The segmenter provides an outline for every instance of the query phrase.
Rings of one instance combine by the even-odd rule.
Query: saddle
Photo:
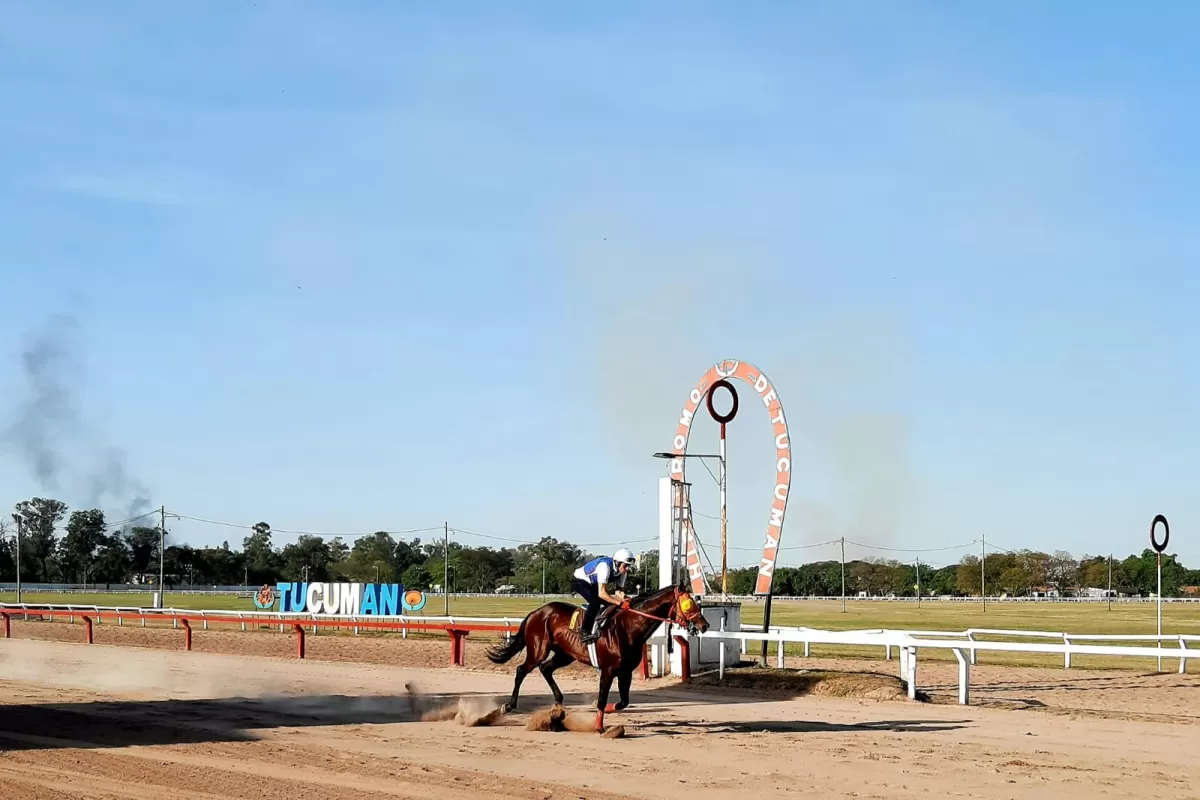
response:
[[[598,615],[595,624],[595,629],[597,634],[601,633],[608,625],[614,613],[618,607],[606,604],[601,610]],[[581,628],[584,614],[589,604],[585,603],[577,607],[570,620],[569,627],[570,630],[582,633]]]

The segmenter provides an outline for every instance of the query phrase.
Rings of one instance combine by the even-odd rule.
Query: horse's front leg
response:
[[[608,702],[608,698],[614,676],[612,670],[607,668],[601,670],[597,703],[597,711],[595,723],[595,731],[599,733],[604,733],[604,718]]]
[[[632,680],[632,670],[622,670],[617,677],[619,693],[619,702],[610,709],[613,711],[621,711],[628,707],[630,703],[630,692]]]

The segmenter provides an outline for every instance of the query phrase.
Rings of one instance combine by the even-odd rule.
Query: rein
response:
[[[630,606],[627,608],[622,608],[618,607],[618,611],[628,611],[645,618],[665,623],[669,625],[673,624],[686,625],[686,621],[682,621],[676,620],[670,616],[664,617],[657,616]],[[676,609],[680,595],[677,591],[671,607],[672,611]]]

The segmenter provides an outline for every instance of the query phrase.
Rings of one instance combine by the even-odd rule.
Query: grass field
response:
[[[1156,628],[1154,603],[1114,604],[1110,611],[1103,603],[1035,603],[989,602],[985,612],[979,603],[924,602],[920,608],[913,602],[847,601],[845,613],[838,601],[788,601],[773,603],[772,623],[834,630],[874,629],[878,628],[959,631],[969,628],[1034,630],[1080,634],[1155,634]],[[540,598],[486,597],[450,597],[450,614],[458,616],[483,617],[519,617],[541,604]],[[151,594],[76,594],[24,592],[25,603],[119,606],[150,606]],[[231,595],[168,594],[165,605],[175,608],[254,611],[252,600]],[[1167,604],[1163,608],[1163,634],[1200,634],[1200,604]],[[1062,665],[1061,656],[989,653],[980,655],[981,662],[1031,666]],[[1154,659],[1123,659],[1077,656],[1073,660],[1079,667],[1142,669],[1154,666]],[[877,657],[875,650],[859,647],[813,646],[813,655],[836,657]],[[750,601],[743,604],[743,623],[762,624],[763,603]],[[422,616],[442,616],[445,608],[443,597],[431,596]],[[949,651],[927,651],[921,658],[953,659]],[[0,602],[15,603],[14,593],[0,593]],[[1200,671],[1200,664],[1193,664],[1189,671]],[[800,653],[799,645],[787,654]]]

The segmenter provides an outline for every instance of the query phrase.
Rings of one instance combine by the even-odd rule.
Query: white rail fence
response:
[[[893,647],[898,651],[900,672],[910,698],[916,698],[918,653],[920,649],[951,650],[959,664],[958,700],[963,704],[968,704],[970,667],[976,664],[979,652],[1008,652],[1030,654],[1057,654],[1063,656],[1064,668],[1071,669],[1073,655],[1149,658],[1164,659],[1179,659],[1179,674],[1185,673],[1187,660],[1200,658],[1200,648],[1188,648],[1188,642],[1200,642],[1200,635],[1118,635],[975,628],[962,631],[911,631],[882,629],[851,631],[832,631],[801,627],[772,627],[765,633],[757,626],[743,625],[740,631],[712,630],[689,638],[694,647],[699,640],[716,642],[719,650],[718,672],[721,678],[733,656],[727,657],[728,650],[747,654],[749,642],[775,644],[777,668],[784,669],[786,645],[801,645],[807,658],[813,644],[873,647],[884,648],[885,659],[890,660]],[[353,628],[356,622],[370,620],[421,623],[469,623],[517,625],[523,617],[351,616],[288,612],[167,609],[86,605],[25,604],[0,604],[0,610],[12,615],[59,616],[71,618],[93,612],[122,612],[174,620],[178,615],[202,619],[205,630],[209,620],[239,621],[242,631],[249,625],[277,624],[313,620],[338,620]],[[1054,642],[987,641],[979,637],[990,637],[1050,639]],[[1156,646],[1108,644],[1086,644],[1080,642],[1153,642]],[[661,646],[665,644],[661,628],[649,644]],[[1163,642],[1172,642],[1175,647],[1163,647]],[[674,626],[671,633],[676,634],[681,630]]]
[[[1112,604],[1116,605],[1157,603],[1154,595],[1105,598],[1100,596],[1064,597],[1014,597],[997,595],[985,597],[986,603],[1055,603]],[[35,594],[78,594],[95,595],[118,594],[150,594],[158,590],[154,586],[132,584],[93,587],[71,586],[56,584],[44,585],[24,584],[23,591]],[[175,588],[168,587],[166,594],[206,596],[230,595],[250,598],[258,591],[258,587],[205,587],[181,585]],[[450,592],[451,599],[560,599],[572,597],[569,593],[552,593],[522,592],[506,593]],[[878,596],[862,597],[847,594],[844,600],[855,603],[918,603],[916,596]],[[773,602],[792,601],[840,602],[843,598],[839,595],[773,595]],[[925,603],[981,603],[979,596],[933,596],[923,595],[918,602]],[[1164,597],[1162,603],[1200,604],[1200,596]],[[761,604],[766,598],[752,595],[730,595],[729,599],[741,602]],[[0,584],[0,592],[15,592],[16,584],[9,582]],[[444,593],[425,589],[424,594],[431,599],[445,597]]]
[[[985,648],[973,646],[977,642],[987,642],[976,638],[983,636],[1016,638],[1035,638],[1059,640],[1063,643],[1064,668],[1070,669],[1072,665],[1072,652],[1080,652],[1075,645],[1080,642],[1152,642],[1160,645],[1164,642],[1175,643],[1180,649],[1187,650],[1187,642],[1200,642],[1200,635],[1184,634],[1145,635],[1135,634],[1079,634],[1029,630],[972,628],[962,631],[920,631],[881,629],[856,631],[875,635],[896,634],[927,638],[965,639],[965,646],[970,653],[971,665],[977,664],[977,651]],[[769,632],[786,631],[807,631],[821,635],[828,632],[820,630],[802,627],[780,627],[772,626]],[[805,657],[810,657],[811,643],[822,643],[811,639],[803,640]],[[742,631],[762,633],[761,626],[742,624]],[[885,660],[891,660],[893,645],[884,640]],[[741,654],[748,653],[746,639],[741,641]],[[1179,674],[1185,673],[1185,662],[1180,661]],[[1171,649],[1169,657],[1178,658],[1178,653]]]
[[[809,657],[812,644],[881,647],[889,661],[893,647],[899,652],[900,676],[906,683],[908,697],[915,699],[917,690],[917,659],[920,648],[948,650],[954,653],[959,665],[958,699],[961,704],[969,704],[969,668],[976,663],[980,651],[1034,654],[1061,654],[1064,658],[1064,668],[1070,668],[1072,655],[1120,657],[1158,658],[1160,671],[1162,659],[1179,659],[1178,673],[1185,674],[1187,660],[1200,658],[1200,649],[1188,649],[1187,642],[1200,642],[1200,635],[1114,635],[990,629],[972,629],[958,632],[936,631],[869,630],[840,632],[798,627],[773,627],[766,633],[745,624],[740,631],[712,630],[691,638],[716,642],[719,647],[718,675],[723,679],[727,661],[727,646],[739,647],[741,654],[747,653],[749,642],[775,643],[777,668],[784,669],[785,645],[803,645],[805,657]],[[1055,639],[1056,643],[981,641],[978,636],[990,636]],[[1079,644],[1092,641],[1105,642],[1155,642],[1154,647],[1105,644]],[[662,645],[661,631],[651,643]],[[1174,642],[1176,647],[1164,648],[1162,642]]]
[[[320,620],[335,620],[353,628],[356,635],[360,632],[355,623],[368,621],[410,623],[415,626],[428,623],[465,624],[501,624],[517,628],[525,615],[506,617],[368,615],[364,616],[302,612],[293,612],[185,609],[181,608],[146,608],[127,606],[101,606],[86,604],[16,604],[0,603],[0,611],[28,619],[30,615],[47,618],[52,623],[55,616],[70,618],[73,623],[74,617],[105,612],[141,615],[140,626],[145,628],[149,619],[160,617],[178,629],[178,616],[202,620],[202,630],[208,630],[209,621],[232,624],[232,620],[238,621],[243,632],[253,625],[280,625],[282,631],[284,624]],[[122,627],[124,621],[118,617],[115,624]],[[401,636],[407,639],[408,631],[402,630]],[[97,617],[96,624],[103,623],[103,618]],[[316,633],[318,629],[314,627],[311,632]]]

